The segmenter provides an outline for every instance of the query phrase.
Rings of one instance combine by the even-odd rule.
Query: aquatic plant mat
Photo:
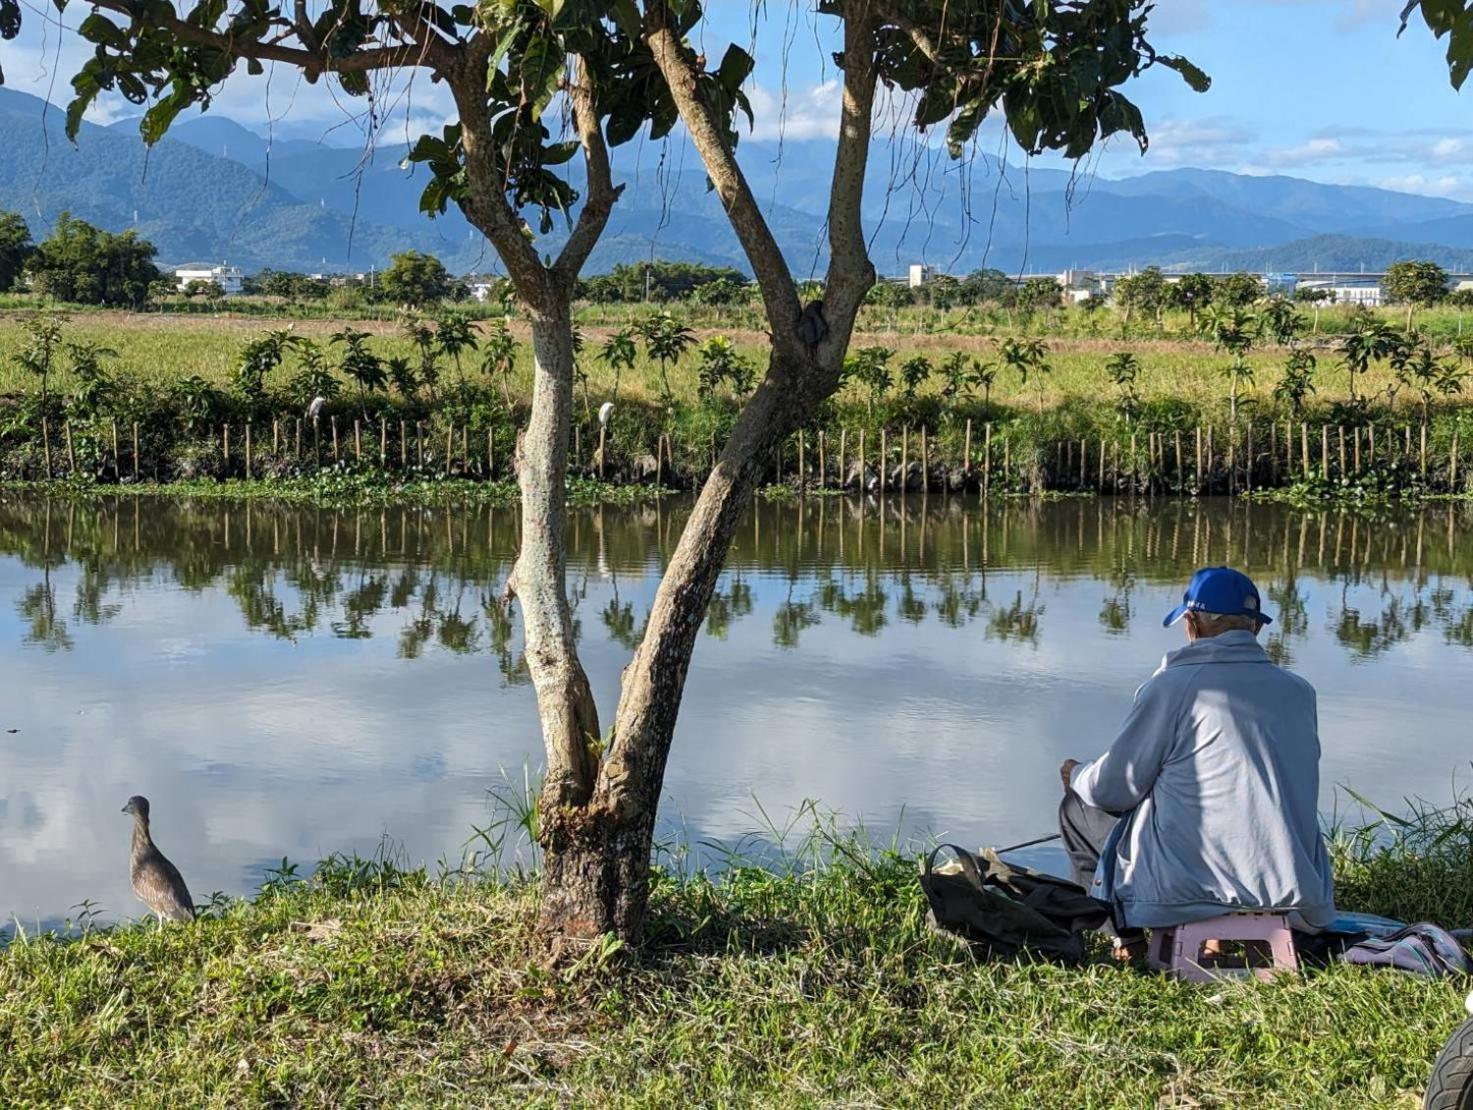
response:
[[[607,942],[550,955],[534,934],[536,891],[532,883],[407,872],[388,864],[335,858],[302,882],[288,868],[252,902],[219,902],[193,927],[94,929],[73,937],[16,937],[0,956],[0,1104],[21,1105],[750,1105],[1415,1107],[1435,1052],[1459,1019],[1465,984],[1341,966],[1275,982],[1192,985],[1110,965],[1103,954],[1079,970],[1036,963],[983,962],[927,926],[912,859],[851,842],[771,871],[735,862],[717,879],[659,874],[647,944],[637,953]],[[1473,920],[1473,815],[1467,805],[1335,834],[1342,905],[1458,925]]]

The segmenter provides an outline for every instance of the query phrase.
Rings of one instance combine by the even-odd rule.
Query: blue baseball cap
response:
[[[1170,611],[1163,621],[1163,627],[1170,627],[1190,611],[1200,611],[1226,616],[1247,616],[1255,618],[1261,624],[1271,623],[1271,618],[1262,612],[1259,592],[1250,578],[1241,572],[1228,567],[1204,567],[1195,572],[1184,594],[1182,603]]]

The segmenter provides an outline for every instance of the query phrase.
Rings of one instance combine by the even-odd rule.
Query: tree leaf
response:
[[[1211,78],[1203,70],[1185,58],[1177,55],[1163,55],[1157,57],[1156,62],[1179,73],[1194,92],[1205,93],[1211,88]]]
[[[561,165],[570,161],[580,148],[580,143],[576,141],[567,141],[550,145],[544,149],[541,160],[543,166]]]
[[[717,79],[726,90],[733,93],[738,90],[752,72],[756,63],[749,53],[734,44],[728,47],[717,73]]]
[[[144,115],[140,123],[140,132],[145,143],[151,146],[163,138],[168,129],[181,111],[193,101],[192,96],[182,87],[176,85],[175,89],[166,97],[156,102]]]
[[[631,140],[637,135],[644,122],[643,114],[636,108],[630,105],[624,105],[610,114],[605,126],[606,139],[611,146],[618,146]]]

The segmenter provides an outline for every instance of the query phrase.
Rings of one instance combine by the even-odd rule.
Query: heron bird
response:
[[[307,416],[314,421],[317,420],[326,402],[326,398],[320,395],[313,398],[308,407],[307,412]]]
[[[614,410],[614,405],[612,401],[607,401],[600,405],[598,412],[598,420],[601,428],[607,426]]]
[[[132,815],[134,824],[131,843],[130,876],[133,892],[157,917],[161,926],[164,921],[193,920],[196,915],[190,894],[183,878],[176,866],[162,854],[152,840],[150,832],[150,804],[145,797],[136,795],[129,798],[121,812]]]

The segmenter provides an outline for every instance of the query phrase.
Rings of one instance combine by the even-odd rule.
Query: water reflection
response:
[[[1345,510],[1305,514],[1274,506],[1069,502],[967,508],[959,501],[867,503],[824,499],[796,507],[759,504],[732,548],[730,567],[708,610],[705,632],[720,641],[755,610],[749,571],[782,577],[788,586],[772,617],[772,643],[790,649],[828,613],[862,636],[879,636],[892,620],[960,628],[985,615],[985,635],[1010,642],[1036,645],[1045,608],[1040,599],[1041,576],[1091,574],[1104,585],[1097,622],[1108,634],[1127,635],[1138,615],[1134,597],[1143,582],[1172,582],[1207,561],[1231,562],[1264,577],[1277,620],[1268,643],[1285,662],[1310,625],[1298,577],[1309,572],[1341,586],[1332,632],[1355,659],[1371,658],[1431,627],[1463,647],[1473,638],[1473,608],[1458,590],[1431,580],[1473,575],[1473,552],[1459,557],[1458,541],[1468,528],[1467,510],[1449,505],[1372,517]],[[343,512],[120,499],[84,505],[13,499],[0,504],[0,552],[39,572],[15,601],[26,644],[50,652],[72,650],[74,626],[107,624],[162,577],[191,592],[222,588],[237,605],[245,628],[295,643],[303,634],[371,639],[376,616],[399,613],[398,656],[416,660],[431,646],[459,654],[491,653],[508,684],[527,680],[515,647],[515,623],[496,599],[516,549],[518,520],[507,510]],[[575,608],[587,597],[590,578],[610,583],[597,621],[610,640],[631,651],[642,636],[644,614],[618,584],[656,574],[685,519],[685,505],[667,505],[637,510],[599,509],[573,515],[571,541]],[[1034,566],[1032,588],[990,599],[987,571]],[[58,602],[52,571],[67,564],[76,570],[70,605]]]
[[[979,505],[959,498],[874,502],[818,498],[793,505],[756,504],[738,533],[697,649],[671,770],[666,812],[693,836],[736,836],[754,825],[754,794],[773,812],[809,796],[882,825],[896,821],[973,840],[1019,840],[1049,826],[1056,760],[1096,753],[1161,653],[1179,640],[1158,623],[1196,565],[1229,561],[1258,577],[1276,617],[1266,645],[1320,687],[1328,783],[1352,781],[1391,803],[1405,792],[1445,797],[1451,773],[1468,757],[1457,741],[1468,700],[1450,674],[1468,674],[1473,627],[1469,509],[1455,504],[1377,515],[1226,503],[1079,501]],[[132,792],[170,800],[181,867],[206,889],[251,889],[264,861],[373,847],[386,832],[415,860],[457,854],[500,768],[540,758],[518,622],[498,603],[518,542],[516,513],[496,509],[351,511],[120,498],[82,504],[11,498],[0,501],[0,667],[7,679],[0,731],[0,911],[49,917],[88,897],[112,913],[133,913],[106,814]],[[689,506],[574,511],[570,519],[570,591],[581,648],[606,714]]]

